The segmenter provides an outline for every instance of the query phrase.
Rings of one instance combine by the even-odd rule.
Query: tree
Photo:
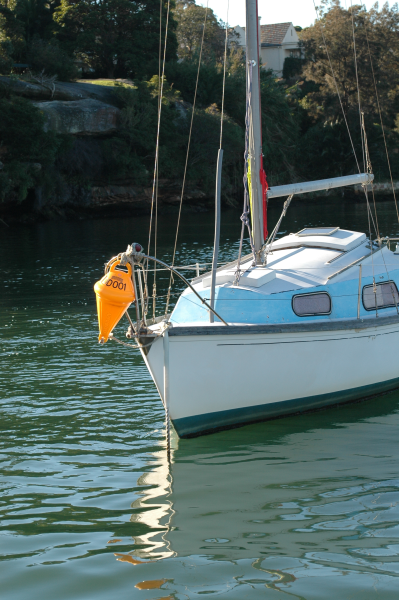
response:
[[[34,38],[50,39],[53,35],[54,29],[53,15],[59,4],[59,0],[17,0],[15,6],[14,13],[16,18],[22,26],[24,38],[28,45]]]
[[[213,59],[219,62],[223,60],[225,45],[225,31],[224,24],[218,20],[211,9],[196,5],[194,0],[177,0],[174,14],[177,24],[177,28],[176,32],[177,36],[178,50],[177,49],[179,59],[191,60],[199,55],[206,14],[206,21],[203,51],[202,57],[205,62]]]
[[[363,169],[357,77],[359,82],[360,110],[364,113],[368,142],[373,168],[380,177],[389,177],[387,165],[373,74],[373,69],[388,146],[392,149],[397,146],[398,139],[394,130],[395,118],[399,110],[399,16],[397,4],[391,8],[386,4],[379,11],[377,3],[369,12],[358,4],[346,10],[342,7],[339,0],[323,0],[321,19],[313,26],[301,31],[301,39],[307,59],[302,72],[304,93],[300,103],[304,116],[302,134],[298,156],[304,177],[327,177],[346,174],[358,171],[346,125],[348,125],[360,165]],[[355,33],[357,72],[354,55],[353,28]],[[393,169],[397,173],[397,160],[390,159]],[[342,107],[337,92],[337,87],[340,95]],[[332,75],[331,65],[336,79]]]
[[[159,0],[62,0],[55,14],[55,19],[59,26],[58,38],[71,51],[82,54],[100,76],[142,78],[158,71],[158,64],[160,19]],[[169,32],[167,50],[167,60],[176,56],[176,41],[174,31],[175,26],[172,17],[169,23]],[[162,27],[165,32],[166,7],[167,2],[163,0]]]
[[[307,61],[302,73],[306,81],[317,83],[317,89],[307,94],[303,105],[315,119],[320,119],[331,123],[343,117],[329,61],[330,57],[345,115],[358,112],[358,98],[352,27],[352,15],[354,25],[361,108],[368,115],[376,115],[377,109],[370,55],[373,64],[382,110],[392,125],[397,110],[399,83],[399,16],[397,4],[390,8],[386,3],[379,12],[377,4],[368,13],[360,4],[346,10],[340,4],[339,0],[325,0],[321,19],[300,34]],[[324,39],[328,50],[328,56],[325,46]]]
[[[16,2],[10,2],[7,0],[0,0],[0,70],[7,72],[12,65],[15,59],[23,59],[26,46],[23,25],[17,17],[16,12]]]

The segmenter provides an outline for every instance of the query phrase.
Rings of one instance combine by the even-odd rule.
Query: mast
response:
[[[254,245],[258,264],[261,264],[260,251],[264,243],[263,191],[260,176],[262,165],[261,109],[260,102],[259,46],[258,0],[246,0],[246,53],[247,89],[251,79],[250,113],[249,152],[250,174],[249,189],[250,193],[253,236]]]

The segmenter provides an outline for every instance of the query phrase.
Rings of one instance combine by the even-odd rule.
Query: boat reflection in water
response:
[[[138,481],[147,488],[133,506],[135,510],[131,519],[145,527],[146,533],[135,538],[136,549],[131,554],[144,559],[197,556],[220,561],[250,559],[254,567],[293,581],[310,574],[309,568],[325,566],[347,572],[365,569],[377,576],[383,564],[373,562],[376,557],[393,556],[399,554],[399,484],[397,464],[399,445],[397,430],[399,423],[399,393],[395,392],[378,399],[305,416],[281,419],[191,440],[176,440],[170,469],[160,452],[158,466]]]

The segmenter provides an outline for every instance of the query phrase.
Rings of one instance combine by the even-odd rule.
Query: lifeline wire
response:
[[[190,126],[188,143],[186,157],[180,202],[175,240],[172,261],[172,267],[174,267],[178,236],[181,217],[182,206],[185,187],[191,141],[193,125],[199,79],[200,69],[202,60],[202,56],[208,11],[208,0],[205,12],[204,24],[201,41],[199,60],[196,81],[193,105]],[[173,273],[171,273],[165,310],[165,316],[167,315],[169,304],[169,298],[171,289],[173,282]]]

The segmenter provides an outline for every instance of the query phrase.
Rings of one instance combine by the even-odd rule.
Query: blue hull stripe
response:
[[[187,437],[215,432],[214,430],[231,428],[250,423],[274,418],[285,415],[312,410],[339,403],[347,402],[386,392],[399,387],[399,377],[388,381],[369,385],[353,389],[304,398],[266,404],[197,415],[173,420],[173,424],[179,437]]]

